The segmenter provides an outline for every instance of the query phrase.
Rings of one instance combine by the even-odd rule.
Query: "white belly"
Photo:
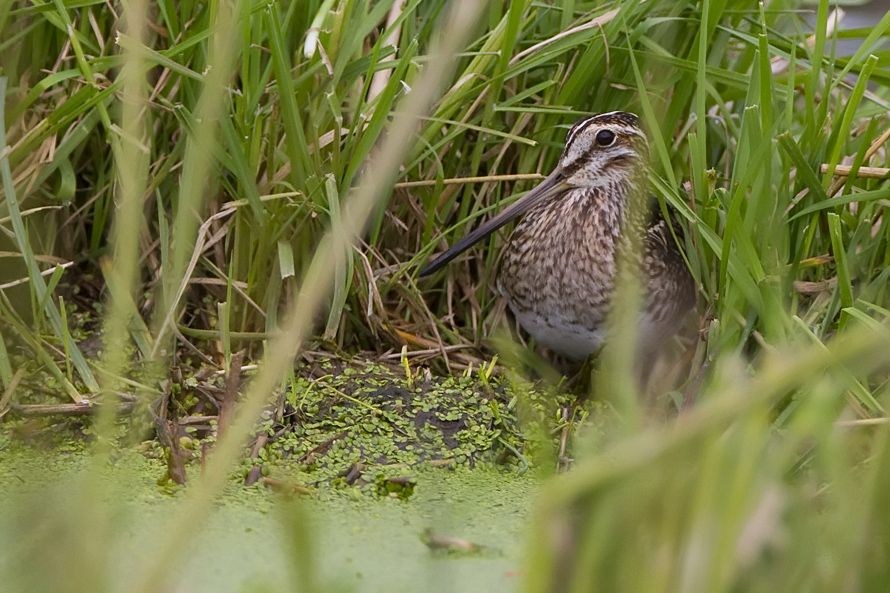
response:
[[[592,329],[572,322],[559,316],[552,316],[545,318],[538,314],[513,310],[514,315],[523,329],[534,338],[539,345],[574,360],[582,360],[600,349],[606,337],[604,329]]]
[[[600,350],[607,338],[606,323],[601,323],[598,328],[592,329],[574,322],[561,316],[550,316],[546,318],[538,313],[520,312],[511,307],[515,317],[523,329],[534,338],[537,344],[573,360],[582,360]],[[659,344],[676,329],[672,326],[667,328],[664,321],[658,321],[644,311],[639,317],[637,341],[639,349],[646,351]]]

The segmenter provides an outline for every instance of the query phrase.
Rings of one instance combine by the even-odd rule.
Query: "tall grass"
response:
[[[482,248],[427,284],[413,281],[415,264],[465,232],[510,195],[531,186],[527,180],[446,184],[452,178],[547,172],[556,160],[567,126],[582,114],[618,108],[642,113],[654,145],[653,179],[659,199],[679,210],[687,232],[687,257],[715,320],[712,348],[734,350],[782,340],[796,331],[787,312],[802,313],[817,339],[824,339],[849,317],[845,307],[863,311],[885,302],[886,230],[871,225],[885,195],[881,180],[830,176],[843,157],[853,167],[882,165],[883,85],[888,81],[876,45],[886,34],[887,18],[867,32],[861,50],[849,58],[835,58],[825,34],[803,38],[798,14],[777,5],[762,11],[742,3],[575,6],[570,14],[555,6],[515,2],[486,9],[485,25],[463,49],[449,88],[426,118],[396,179],[396,189],[372,217],[364,243],[337,275],[322,338],[351,350],[389,345],[478,342],[491,333],[493,300],[489,285],[498,250]],[[29,239],[30,249],[54,262],[72,262],[71,272],[99,274],[115,206],[115,152],[138,142],[110,118],[119,113],[130,126],[135,113],[124,113],[125,56],[139,54],[149,85],[142,120],[149,132],[139,145],[149,161],[144,182],[137,309],[147,324],[133,340],[156,355],[168,345],[164,337],[218,339],[206,345],[221,351],[224,339],[255,352],[279,319],[279,307],[306,272],[312,252],[389,123],[418,70],[429,60],[427,43],[444,3],[310,3],[303,6],[220,4],[219,9],[161,2],[150,8],[147,48],[117,24],[117,16],[102,3],[36,5],[11,9],[8,21],[10,55],[5,66],[8,80],[9,163],[16,197],[33,228],[54,230]],[[34,322],[51,324],[50,343],[34,344],[45,351],[64,343],[76,370],[72,392],[96,391],[94,375],[51,312],[59,306],[34,280],[28,284]],[[794,281],[821,282],[836,276],[842,281],[820,292],[792,290]],[[814,30],[826,31],[829,7],[823,5]],[[214,50],[215,31],[227,41]]]
[[[409,348],[446,355],[445,345],[465,347],[449,363],[467,364],[501,322],[492,284],[499,242],[497,236],[430,280],[416,280],[416,264],[466,232],[556,163],[567,127],[582,114],[618,109],[641,113],[652,143],[651,183],[660,208],[677,212],[678,233],[704,305],[702,352],[708,370],[696,409],[666,426],[617,432],[544,493],[527,575],[527,590],[610,590],[757,591],[761,590],[878,591],[886,576],[887,528],[878,503],[888,495],[885,408],[890,225],[886,219],[890,72],[882,45],[890,28],[890,14],[868,29],[842,33],[862,41],[854,56],[836,56],[829,2],[818,3],[811,34],[792,2],[756,6],[743,1],[570,3],[323,0],[300,2],[76,2],[1,5],[3,79],[0,83],[3,256],[0,301],[0,410],[33,399],[43,383],[61,400],[79,403],[138,395],[155,402],[172,368],[194,356],[227,372],[238,349],[263,362],[207,468],[172,519],[165,544],[147,556],[136,590],[160,590],[183,543],[194,536],[269,394],[308,340],[332,350]],[[101,497],[87,492],[84,534],[101,541]],[[79,575],[85,585],[106,589],[100,552],[94,570]],[[101,320],[103,355],[91,356],[85,340]],[[643,414],[634,401],[625,403],[625,419]],[[108,427],[115,409],[108,405],[99,426]]]

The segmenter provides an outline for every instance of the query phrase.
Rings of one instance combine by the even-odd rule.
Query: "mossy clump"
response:
[[[544,407],[556,407],[560,399],[534,393],[522,398],[501,379],[469,373],[457,376],[433,377],[427,372],[414,373],[376,363],[356,361],[345,363],[328,359],[317,363],[311,372],[294,379],[286,395],[281,424],[273,428],[276,436],[270,446],[273,456],[297,461],[303,471],[319,481],[381,484],[381,474],[392,477],[418,466],[471,466],[483,462],[524,470],[529,466],[525,456],[529,446],[528,432],[521,429],[520,417],[531,401],[539,419],[551,415]]]

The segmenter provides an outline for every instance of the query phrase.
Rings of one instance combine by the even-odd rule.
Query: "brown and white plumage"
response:
[[[641,354],[649,355],[676,332],[685,314],[695,307],[695,286],[664,220],[651,223],[645,206],[647,141],[634,114],[614,111],[581,120],[571,128],[557,168],[538,186],[434,260],[421,274],[431,273],[513,218],[522,216],[501,255],[496,286],[521,326],[541,345],[567,358],[578,360],[598,351],[606,339],[607,319],[611,311],[619,260],[639,268],[645,295],[640,317],[639,338]]]

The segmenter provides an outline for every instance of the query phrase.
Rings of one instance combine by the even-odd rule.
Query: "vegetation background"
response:
[[[677,212],[685,252],[707,310],[699,353],[708,368],[695,409],[666,424],[648,425],[639,402],[620,384],[604,397],[614,410],[613,427],[574,468],[544,488],[526,573],[527,590],[559,590],[883,591],[889,579],[890,525],[882,504],[890,495],[886,415],[890,241],[888,167],[890,56],[886,47],[890,13],[868,27],[843,30],[827,0],[803,12],[795,2],[712,1],[512,2],[323,0],[315,1],[108,2],[88,0],[0,3],[0,136],[3,194],[0,203],[0,414],[38,404],[90,407],[94,401],[153,402],[176,369],[241,367],[240,350],[261,363],[225,435],[170,522],[165,544],[148,554],[134,591],[160,591],[171,562],[201,524],[272,390],[291,372],[295,353],[308,347],[338,352],[409,350],[411,364],[435,358],[448,372],[485,361],[478,349],[500,318],[490,287],[499,238],[429,280],[416,280],[417,265],[547,173],[559,154],[567,127],[583,114],[619,109],[641,113],[653,147],[651,181],[661,208]],[[105,405],[95,416],[95,433],[110,436],[118,405]],[[93,591],[109,587],[96,570],[71,575]],[[86,488],[81,505],[101,516],[100,496]],[[565,539],[552,534],[569,513],[578,527]],[[98,438],[96,464],[112,453],[111,439]],[[835,51],[843,38],[858,41],[850,56]]]

